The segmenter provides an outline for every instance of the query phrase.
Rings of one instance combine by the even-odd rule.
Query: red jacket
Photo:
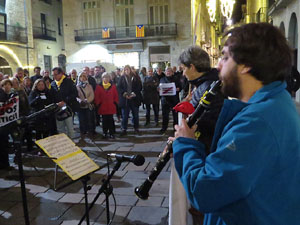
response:
[[[98,114],[101,115],[107,115],[116,114],[116,104],[118,104],[118,93],[115,85],[113,83],[106,91],[101,84],[96,86],[95,95],[95,103],[98,107]]]

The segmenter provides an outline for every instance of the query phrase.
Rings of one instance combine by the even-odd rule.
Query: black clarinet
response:
[[[172,146],[173,142],[168,140],[167,145],[167,150],[162,154],[160,154],[155,166],[150,173],[149,177],[147,178],[141,186],[135,188],[135,193],[139,198],[144,200],[148,199],[149,195],[149,192],[154,182],[164,167],[168,162],[170,160],[170,156],[172,152]],[[201,118],[204,114],[211,106],[211,102],[217,94],[220,89],[221,85],[221,81],[219,80],[213,82],[208,90],[203,94],[197,107],[193,113],[187,118],[187,124],[190,128],[199,121],[201,120]]]

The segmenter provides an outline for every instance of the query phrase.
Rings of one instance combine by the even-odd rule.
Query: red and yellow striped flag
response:
[[[144,25],[136,25],[136,37],[144,37],[145,35],[144,29]]]
[[[110,38],[110,33],[109,28],[105,27],[102,29],[102,38]]]

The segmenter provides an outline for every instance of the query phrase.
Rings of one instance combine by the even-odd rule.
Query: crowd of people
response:
[[[93,68],[85,67],[78,73],[76,69],[72,69],[69,73],[65,73],[62,68],[56,67],[52,70],[52,77],[47,69],[42,71],[40,67],[34,67],[34,75],[30,76],[27,71],[20,67],[16,69],[16,74],[11,77],[0,73],[1,90],[0,88],[0,102],[5,102],[12,96],[19,96],[19,116],[26,116],[43,109],[48,105],[55,103],[59,106],[59,111],[55,113],[50,113],[40,116],[26,125],[25,140],[28,152],[32,150],[34,145],[34,140],[36,140],[59,133],[65,133],[71,138],[75,138],[74,127],[74,116],[78,117],[80,133],[82,137],[86,135],[93,136],[101,135],[105,139],[114,139],[116,133],[115,120],[121,123],[120,137],[127,135],[128,121],[131,117],[135,135],[141,135],[140,128],[139,108],[143,105],[146,109],[146,121],[144,126],[150,126],[150,112],[152,107],[154,114],[154,122],[153,126],[159,127],[159,108],[161,99],[162,113],[162,125],[160,133],[164,134],[167,130],[169,118],[169,112],[173,111],[173,117],[174,125],[177,124],[177,113],[172,109],[179,101],[179,92],[188,86],[187,82],[182,73],[181,66],[178,71],[176,67],[167,67],[164,74],[161,68],[157,68],[154,73],[152,68],[148,68],[148,70],[144,67],[139,71],[128,65],[123,68],[118,68],[114,71],[108,73],[103,66],[96,66]],[[172,83],[173,81],[176,85],[176,95],[172,96],[159,96],[159,85],[162,83]],[[8,167],[8,152],[3,150],[0,154],[5,152],[4,157],[1,157],[0,167]],[[7,149],[9,137],[8,133],[1,133],[2,141],[3,146]],[[97,134],[96,132],[96,126],[102,126],[103,134]]]

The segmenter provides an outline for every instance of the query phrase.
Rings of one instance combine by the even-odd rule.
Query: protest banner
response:
[[[0,102],[0,127],[4,126],[9,123],[18,119],[19,117],[19,98],[18,96],[14,96],[7,101],[5,102]]]

